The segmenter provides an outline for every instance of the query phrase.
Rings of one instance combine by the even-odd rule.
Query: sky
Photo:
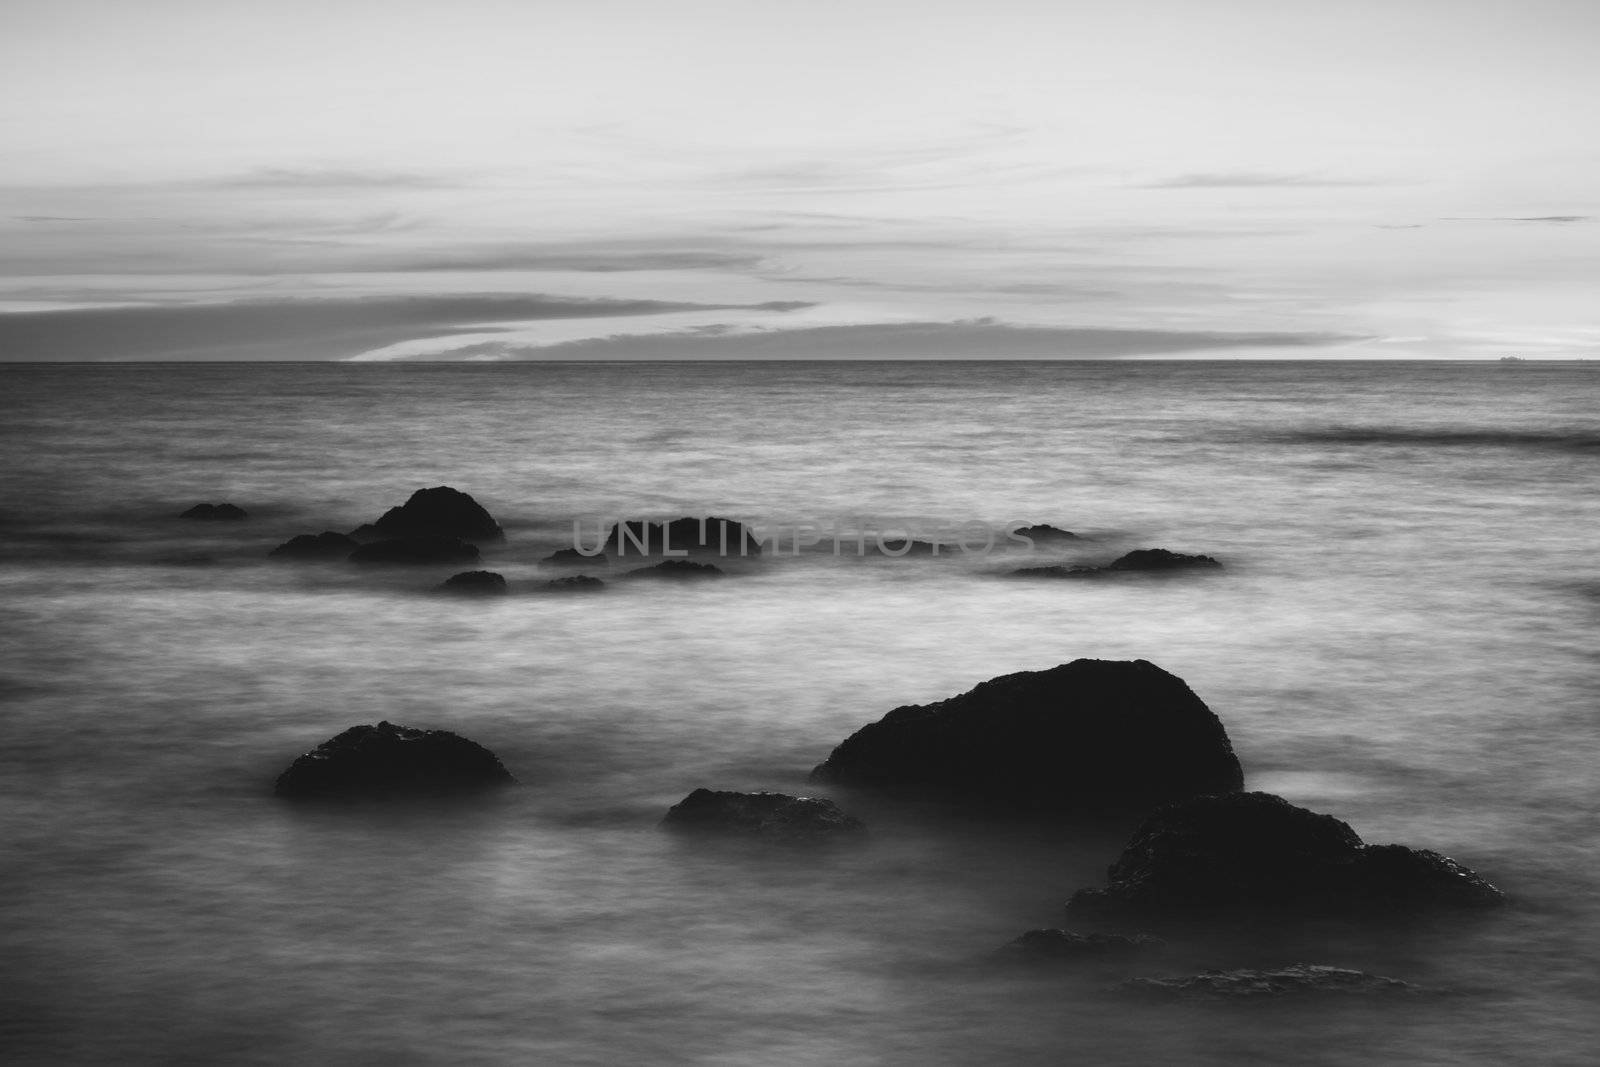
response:
[[[384,0],[0,0],[0,360],[158,359],[443,360],[698,358],[1600,358],[1599,2],[1595,0],[916,0],[580,0]]]

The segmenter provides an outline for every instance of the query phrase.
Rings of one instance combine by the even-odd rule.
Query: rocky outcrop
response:
[[[693,580],[723,577],[726,573],[714,565],[679,559],[672,559],[647,567],[638,568],[625,573],[624,577],[634,579]]]
[[[1201,570],[1221,570],[1223,565],[1211,556],[1175,553],[1165,549],[1142,549],[1132,551],[1102,567],[1078,565],[1052,565],[1017,569],[1010,572],[1010,576],[1028,578],[1089,578],[1128,573],[1166,573]]]
[[[516,781],[490,750],[452,732],[409,728],[384,721],[376,725],[361,725],[347,729],[294,761],[276,780],[275,792],[280,796],[295,798],[336,797],[394,797],[462,792],[510,784]]]
[[[435,592],[466,596],[505,596],[508,590],[506,581],[503,576],[495,572],[478,570],[458,573],[452,576],[435,588]]]
[[[268,554],[270,558],[293,560],[346,560],[352,552],[360,546],[358,542],[344,534],[333,531],[325,531],[317,535],[305,534],[299,535],[276,547]]]
[[[1014,538],[1026,538],[1038,544],[1050,544],[1083,540],[1077,534],[1045,524],[1037,524],[1032,526],[1022,527],[1010,531],[1010,536]]]
[[[230,503],[211,504],[207,503],[199,503],[181,513],[178,518],[203,521],[236,521],[245,519],[249,516],[246,511]]]
[[[1335,914],[1408,912],[1441,908],[1493,907],[1504,902],[1503,893],[1475,873],[1439,853],[1396,845],[1369,846],[1342,820],[1292,805],[1276,795],[1259,792],[1194,798],[1157,809],[1140,825],[1119,859],[1109,868],[1107,888],[1079,890],[1068,903],[1069,914],[1088,916],[1146,917],[1164,914],[1249,913]]]
[[[1221,721],[1181,680],[1147,661],[1079,660],[1047,670],[1017,673],[990,680],[961,695],[929,705],[900,707],[848,737],[812,774],[815,780],[858,786],[927,786],[974,799],[1056,811],[1145,810],[1156,804],[1199,794],[1241,790],[1243,774]]]
[[[1060,929],[1037,929],[1028,931],[998,950],[1002,958],[1043,961],[1070,961],[1118,959],[1165,946],[1161,939],[1143,934],[1130,936],[1102,933],[1081,934]]]
[[[477,544],[504,542],[504,531],[490,514],[469,495],[447,486],[418,489],[403,505],[391,508],[375,522],[358,528],[352,535],[361,540],[433,537],[456,538]]]
[[[614,524],[604,548],[616,556],[636,556],[685,551],[695,554],[713,554],[721,556],[754,556],[762,554],[762,547],[753,530],[736,520],[710,516],[703,518],[684,517],[663,523],[634,520]]]
[[[581,575],[576,575],[546,582],[540,588],[547,592],[554,593],[575,593],[598,592],[604,588],[606,582],[596,577]]]
[[[840,810],[834,802],[825,798],[798,797],[780,793],[717,791],[699,788],[668,811],[661,825],[675,831],[747,836],[783,843],[811,843],[851,837],[865,832],[864,823]]]
[[[574,548],[563,548],[540,560],[540,565],[556,567],[578,566],[605,567],[609,561],[604,552],[593,555],[585,555]]]
[[[359,546],[349,553],[348,558],[351,562],[366,564],[397,564],[408,565],[474,563],[479,560],[479,551],[476,546],[456,538],[439,536],[397,538],[378,541]]]
[[[1298,963],[1274,970],[1209,970],[1194,976],[1166,979],[1142,978],[1128,980],[1117,987],[1120,992],[1154,999],[1227,1001],[1273,999],[1312,995],[1371,996],[1412,995],[1419,991],[1406,982],[1361,971],[1322,965]]]

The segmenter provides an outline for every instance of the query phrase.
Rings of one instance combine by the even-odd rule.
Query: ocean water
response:
[[[17,1063],[1060,1064],[1588,1064],[1600,1042],[1600,556],[1600,372],[1594,364],[1139,363],[892,364],[136,365],[0,366],[0,836],[0,1056]],[[1109,969],[1017,968],[991,956],[1024,929],[1066,925],[1061,906],[1075,888],[1100,884],[1128,829],[1013,818],[842,790],[831,794],[873,828],[863,847],[817,852],[681,841],[657,829],[663,811],[695,787],[811,792],[804,777],[845,735],[897,705],[949,697],[993,676],[1087,657],[1148,659],[1182,677],[1223,719],[1253,787],[1347,820],[1368,840],[1435,848],[1480,871],[1512,897],[1503,912],[1400,924],[1318,924],[1188,932],[1157,954]],[[456,730],[494,749],[523,784],[501,796],[449,804],[305,806],[274,799],[271,781],[295,756],[350,725],[380,720]],[[422,486],[468,490],[507,527],[484,564],[511,579],[515,595],[487,604],[422,595],[456,567],[383,570],[267,562],[265,552],[294,533],[354,528]],[[617,518],[710,514],[815,533],[821,543],[731,565],[729,579],[698,585],[614,584],[596,596],[537,596],[541,556]],[[1118,978],[1302,961],[1365,968],[1439,993],[1379,1003],[1147,1005],[1104,992]],[[952,551],[937,558],[836,554],[828,531],[977,532],[1043,521],[1086,535],[1067,552]],[[1221,575],[1083,583],[1002,579],[1018,564],[1104,561],[1137,546],[1209,553],[1226,563]],[[249,509],[247,522],[202,524],[172,517],[195,502],[227,500]]]

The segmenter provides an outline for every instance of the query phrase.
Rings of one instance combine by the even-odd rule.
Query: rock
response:
[[[285,797],[400,796],[459,792],[515,783],[514,779],[491,751],[453,732],[409,728],[384,721],[376,725],[358,725],[342,732],[296,760],[276,779],[275,793]]]
[[[1187,555],[1158,548],[1131,551],[1109,564],[1104,570],[1115,572],[1127,572],[1134,571],[1151,572],[1190,569],[1221,569],[1222,564],[1212,557],[1201,555]]]
[[[709,516],[702,518],[683,517],[663,524],[636,520],[615,523],[604,546],[616,556],[657,554],[668,550],[695,553],[712,553],[722,556],[761,555],[762,547],[753,530],[736,520]]]
[[[1138,828],[1120,858],[1109,868],[1107,888],[1079,890],[1067,904],[1070,915],[1152,916],[1157,914],[1274,913],[1322,914],[1404,912],[1453,907],[1491,907],[1504,903],[1503,893],[1475,873],[1438,853],[1395,845],[1367,846],[1349,825],[1333,817],[1298,807],[1270,793],[1195,797],[1156,810]]]
[[[1028,931],[999,950],[1002,956],[1014,958],[1046,961],[1117,958],[1165,946],[1165,941],[1143,934],[1129,936],[1101,933],[1080,934],[1060,929],[1037,929]]]
[[[305,534],[299,535],[278,546],[268,554],[270,558],[312,560],[347,559],[353,550],[359,547],[358,542],[344,534],[333,531],[326,531],[318,535]]]
[[[458,573],[452,576],[435,588],[435,592],[474,596],[504,596],[507,592],[507,583],[503,576],[495,572],[478,570]]]
[[[1077,565],[1046,565],[1034,567],[1020,568],[1008,572],[1008,576],[1022,578],[1073,578],[1104,574],[1106,569]]]
[[[872,549],[877,554],[891,557],[952,555],[961,551],[958,547],[920,540],[899,538],[885,540],[873,544]]]
[[[1083,539],[1074,533],[1045,524],[1039,524],[1031,526],[1018,528],[1009,532],[1011,537],[1026,538],[1037,543],[1057,543],[1067,541],[1077,541]]]
[[[182,512],[179,517],[185,519],[205,521],[233,521],[242,520],[248,517],[246,510],[229,503],[214,504],[200,503]]]
[[[670,559],[652,566],[634,569],[625,573],[625,578],[646,578],[680,580],[692,580],[723,577],[726,573],[714,565],[678,559]]]
[[[1416,988],[1405,982],[1361,971],[1322,965],[1298,963],[1275,970],[1209,970],[1190,977],[1170,979],[1139,978],[1123,982],[1117,987],[1119,991],[1162,999],[1203,1000],[1250,1000],[1291,996],[1330,994],[1347,995],[1407,995],[1417,993]]]
[[[403,505],[390,509],[374,523],[359,527],[352,535],[361,538],[402,538],[435,537],[456,538],[475,543],[499,543],[505,540],[504,532],[490,514],[469,495],[447,486],[418,489]]]
[[[550,566],[586,566],[603,567],[608,564],[608,558],[603,552],[595,555],[586,556],[575,548],[567,548],[558,550],[540,561],[541,565]]]
[[[457,538],[438,536],[396,538],[373,542],[356,548],[347,555],[351,562],[366,564],[402,564],[475,563],[480,559],[477,547]]]
[[[583,575],[577,575],[546,582],[541,588],[548,592],[557,593],[571,593],[598,592],[604,588],[605,582],[599,578]]]
[[[1048,670],[1016,673],[987,681],[966,693],[930,705],[900,707],[848,737],[812,774],[814,780],[857,786],[929,786],[970,798],[1046,810],[1145,810],[1158,803],[1200,794],[1241,790],[1243,773],[1221,722],[1181,679],[1146,661],[1078,660]]]
[[[834,802],[823,798],[797,797],[781,793],[716,791],[701,788],[695,790],[666,813],[661,826],[672,830],[750,836],[785,843],[808,843],[858,835],[865,831],[864,823],[840,810]]]

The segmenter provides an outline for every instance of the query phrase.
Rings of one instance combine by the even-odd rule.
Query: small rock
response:
[[[474,596],[504,596],[507,592],[507,583],[503,576],[495,572],[479,570],[458,573],[452,576],[435,588],[435,592]]]
[[[277,779],[274,792],[283,797],[400,796],[458,792],[514,783],[514,779],[491,751],[453,732],[409,728],[384,721],[376,725],[359,725],[346,730],[296,759]]]
[[[272,558],[314,560],[347,559],[352,551],[359,547],[358,542],[342,533],[330,531],[315,535],[307,534],[299,535],[273,549],[268,555]]]
[[[546,582],[541,588],[548,592],[557,593],[575,593],[598,592],[604,588],[605,582],[599,578],[583,575],[577,575]]]
[[[556,551],[540,561],[541,565],[550,566],[586,566],[603,567],[607,565],[608,559],[604,552],[593,555],[586,555],[574,548],[565,548]]]
[[[413,565],[443,563],[476,563],[479,559],[479,551],[476,546],[456,538],[437,536],[397,538],[373,542],[356,548],[348,554],[349,561],[364,564],[400,564]]]
[[[681,580],[692,580],[723,577],[726,573],[714,565],[678,559],[671,559],[648,567],[638,568],[627,572],[623,577]]]
[[[1105,569],[1114,572],[1142,571],[1146,572],[1191,569],[1221,569],[1222,564],[1212,557],[1204,555],[1189,555],[1158,548],[1131,551],[1109,564]]]
[[[1053,543],[1083,540],[1079,536],[1072,532],[1060,529],[1047,524],[1040,524],[1026,527],[1020,527],[1010,532],[1012,537],[1023,537],[1037,543]]]
[[[822,798],[798,797],[780,793],[716,791],[701,788],[695,790],[666,813],[662,827],[678,831],[744,835],[784,843],[806,843],[862,834],[866,828],[859,820],[842,812],[833,801]]]
[[[1297,963],[1275,970],[1209,970],[1191,977],[1166,979],[1138,978],[1119,984],[1118,991],[1161,999],[1204,1000],[1250,1000],[1309,995],[1409,995],[1418,991],[1406,982],[1361,971],[1322,965]]]
[[[229,503],[214,504],[200,503],[182,512],[179,517],[185,519],[205,521],[233,521],[242,520],[248,517],[246,510]]]
[[[1041,960],[1075,960],[1120,957],[1164,946],[1165,942],[1158,938],[1143,934],[1129,936],[1101,933],[1081,934],[1060,929],[1034,929],[1026,932],[1000,950],[1001,954],[1008,957]]]

